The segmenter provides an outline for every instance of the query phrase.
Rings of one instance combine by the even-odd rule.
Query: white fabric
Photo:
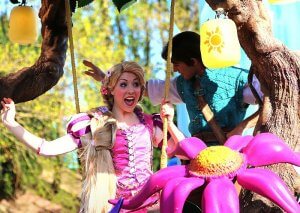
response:
[[[161,104],[162,101],[164,97],[165,80],[151,79],[149,79],[147,84],[147,88],[148,96],[152,104],[155,105]],[[177,77],[175,77],[170,80],[170,89],[169,94],[168,101],[174,104],[182,103],[182,100],[177,91],[176,81]],[[243,93],[243,101],[248,104],[257,104],[254,96],[252,93],[250,88],[248,84],[244,86]],[[258,93],[261,98],[263,97],[263,93],[262,93],[260,88],[260,84],[258,80],[254,75],[252,84]]]
[[[247,84],[243,90],[243,100],[245,103],[252,104],[258,104],[248,84]],[[256,76],[254,75],[253,74],[253,79],[252,84],[261,99],[263,98],[263,94],[260,87],[260,84]]]
[[[152,104],[155,105],[161,104],[162,101],[164,97],[165,82],[164,80],[154,79],[150,79],[149,81],[148,79],[147,88],[148,96]],[[168,101],[175,104],[180,103],[182,103],[182,100],[177,91],[176,81],[177,77],[175,77],[170,80],[170,88],[168,97]]]
[[[41,146],[40,149],[39,155],[48,156],[54,156],[67,153],[72,151],[78,148],[77,144],[72,135],[67,134],[67,135],[61,137],[57,139],[50,142],[48,141],[44,141]]]

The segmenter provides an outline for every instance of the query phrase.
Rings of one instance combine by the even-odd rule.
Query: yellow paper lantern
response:
[[[9,30],[8,34],[9,38],[12,42],[18,43],[23,45],[33,43],[37,40],[38,35],[37,20],[37,16],[33,8],[29,6],[23,6],[19,5],[21,6],[14,7],[11,12],[10,16],[9,25]]]
[[[237,29],[235,23],[230,19],[226,17],[221,19],[219,15],[214,19],[206,21],[208,22],[203,23],[200,29],[200,39],[201,37],[200,47],[203,64],[208,68],[222,68],[232,66],[237,64],[240,60],[241,55],[240,51],[240,46],[237,34]]]
[[[271,4],[284,4],[291,3],[299,1],[300,0],[269,0],[268,2]]]

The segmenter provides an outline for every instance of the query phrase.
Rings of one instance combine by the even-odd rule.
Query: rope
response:
[[[165,88],[164,95],[165,101],[168,97],[170,84],[171,70],[171,65],[172,67],[171,60],[172,42],[173,36],[174,20],[174,16],[175,0],[171,0],[170,22],[169,29],[169,34],[167,56],[167,64],[166,71]],[[167,122],[167,118],[164,118],[163,123],[163,143],[162,147],[161,158],[160,167],[161,169],[167,167],[167,163],[168,159],[166,151],[167,145]]]
[[[74,90],[75,102],[76,108],[76,112],[79,113],[80,111],[79,99],[78,94],[78,88],[76,70],[75,63],[74,50],[73,37],[72,32],[72,28],[71,24],[72,24],[71,16],[71,12],[69,0],[65,0],[66,15],[66,19],[68,31],[69,42],[71,58],[72,71]]]

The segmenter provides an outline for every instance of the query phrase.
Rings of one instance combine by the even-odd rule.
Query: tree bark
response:
[[[268,14],[261,0],[229,0],[225,1],[217,0],[206,0],[212,9],[223,8],[228,12],[228,16],[237,24],[238,36],[241,45],[248,57],[250,58],[254,72],[261,84],[264,94],[263,109],[260,116],[257,128],[258,132],[271,132],[283,139],[294,151],[300,139],[300,113],[299,106],[300,100],[299,96],[300,80],[300,57],[296,53],[292,52],[283,44],[272,35],[271,24]],[[276,212],[281,210],[265,199],[252,192],[244,191],[241,194],[242,201],[241,206],[244,212],[262,212]],[[292,166],[287,164],[279,164],[266,167],[278,174],[286,183],[291,190],[295,192],[296,181],[299,177]]]
[[[41,7],[39,12],[39,16],[41,20],[42,26],[41,32],[43,40],[42,39],[41,54],[35,64],[30,67],[26,67],[16,72],[0,78],[0,101],[5,97],[10,97],[17,103],[29,101],[43,94],[57,84],[58,81],[63,74],[63,69],[66,57],[67,43],[68,36],[67,35],[67,28],[65,18],[65,8],[63,0],[41,0]]]

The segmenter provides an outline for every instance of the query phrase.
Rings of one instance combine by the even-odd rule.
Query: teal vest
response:
[[[210,128],[201,112],[198,108],[198,104],[197,99],[194,93],[194,89],[193,85],[195,80],[199,80],[203,91],[204,97],[214,114],[217,122],[222,128],[233,128],[244,119],[247,106],[243,101],[243,89],[247,82],[248,71],[235,67],[212,70],[207,69],[204,75],[198,78],[194,78],[186,81],[181,75],[176,79],[177,90],[183,101],[186,105],[190,120],[189,130],[192,135],[202,131],[212,131]]]

